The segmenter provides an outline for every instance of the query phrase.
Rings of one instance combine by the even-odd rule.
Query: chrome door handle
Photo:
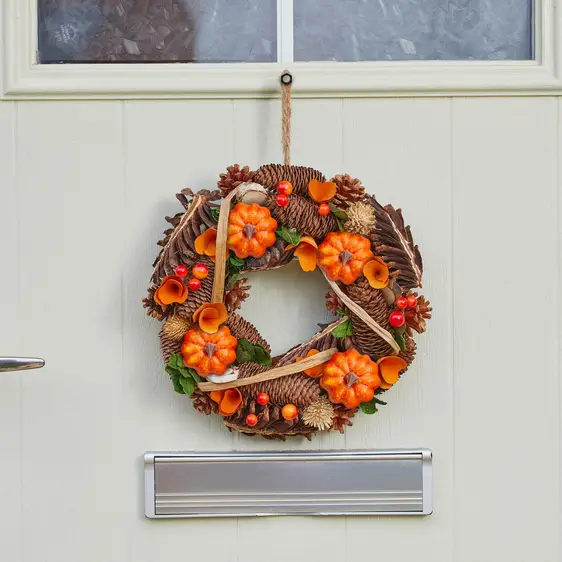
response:
[[[0,372],[6,372],[24,370],[42,368],[45,364],[44,359],[40,358],[9,357],[0,357]]]

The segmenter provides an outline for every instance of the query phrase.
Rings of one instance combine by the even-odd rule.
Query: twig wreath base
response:
[[[184,189],[177,197],[185,210],[166,219],[172,227],[165,232],[144,305],[150,315],[164,323],[159,334],[165,369],[178,393],[189,396],[195,409],[204,414],[218,414],[228,429],[269,439],[300,435],[310,439],[315,432],[335,430],[343,432],[358,411],[373,415],[384,403],[381,396],[397,382],[415,358],[414,332],[423,333],[432,308],[427,300],[412,290],[422,286],[422,259],[399,209],[380,205],[356,178],[341,174],[328,181],[318,170],[300,166],[268,164],[255,171],[233,164],[220,177],[217,191]],[[277,269],[297,259],[304,271],[321,270],[327,281],[326,307],[336,316],[333,322],[324,326],[308,341],[296,346],[280,356],[271,358],[269,345],[254,326],[235,312],[247,297],[250,287],[244,273]]]

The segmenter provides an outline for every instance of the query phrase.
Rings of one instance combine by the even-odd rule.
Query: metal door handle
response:
[[[24,370],[42,368],[45,364],[44,359],[40,358],[9,357],[0,357],[0,372],[6,372]]]

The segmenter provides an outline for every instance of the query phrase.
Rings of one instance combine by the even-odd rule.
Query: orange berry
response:
[[[252,414],[248,414],[246,417],[246,424],[249,426],[254,426],[258,423],[258,419],[256,415]]]
[[[323,203],[319,205],[318,209],[318,213],[322,216],[327,216],[331,211],[330,207],[327,203]]]
[[[207,266],[199,263],[199,264],[194,265],[192,269],[192,275],[196,278],[200,280],[205,279],[208,275],[209,271]]]
[[[279,181],[276,187],[278,194],[281,194],[289,196],[293,192],[293,188],[292,184],[288,181]]]
[[[258,394],[256,400],[259,404],[263,406],[269,403],[270,399],[269,395],[267,393],[263,392]]]
[[[284,419],[289,421],[295,419],[298,415],[298,410],[296,406],[292,404],[286,404],[282,409],[282,416]]]

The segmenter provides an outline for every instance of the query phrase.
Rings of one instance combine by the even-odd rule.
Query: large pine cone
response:
[[[337,206],[346,209],[350,204],[363,200],[365,193],[365,189],[360,180],[352,177],[347,174],[342,175],[337,175],[330,180],[335,183],[337,188],[337,192],[332,201]]]
[[[242,339],[246,339],[255,345],[257,344],[261,345],[270,353],[271,349],[268,343],[260,334],[255,326],[238,314],[231,314],[228,319],[226,325],[230,330],[232,335],[239,340]]]
[[[181,349],[182,340],[174,339],[167,335],[162,326],[159,334],[161,351],[164,363],[167,365],[170,357],[173,353],[179,353]]]
[[[254,177],[254,172],[250,170],[248,166],[241,167],[237,164],[227,167],[226,173],[220,174],[220,178],[217,184],[218,188],[220,189],[224,197],[227,195],[240,184],[253,181]]]
[[[208,257],[198,256],[197,263],[202,263],[208,267],[209,273],[207,277],[201,281],[201,288],[196,291],[190,291],[187,299],[184,303],[173,305],[174,310],[174,314],[187,318],[191,318],[193,314],[202,304],[211,302],[214,272],[214,264]]]
[[[285,440],[287,436],[303,436],[310,440],[312,434],[317,431],[315,428],[307,426],[303,423],[300,415],[294,420],[290,421],[283,419],[281,412],[282,406],[270,403],[265,406],[260,406],[253,398],[246,398],[241,409],[234,415],[229,418],[224,418],[223,422],[229,429],[237,431],[249,436],[256,435],[260,435],[266,438]],[[258,423],[252,427],[248,426],[245,421],[248,414],[255,414],[258,418]]]
[[[293,194],[296,195],[308,196],[308,185],[311,179],[316,179],[322,182],[326,181],[325,176],[320,172],[310,167],[296,166],[288,166],[277,164],[269,164],[261,167],[255,172],[254,181],[269,189],[274,189],[278,182],[283,181],[289,181],[292,185],[294,190]]]
[[[267,271],[281,267],[292,261],[294,252],[293,250],[286,250],[288,243],[281,239],[277,239],[274,245],[268,248],[265,253],[261,258],[250,258],[246,260],[245,271],[249,272],[260,271]]]
[[[318,213],[318,206],[310,200],[298,195],[293,194],[290,198],[289,203],[285,208],[278,205],[273,197],[268,197],[264,205],[270,209],[272,215],[279,223],[288,228],[295,228],[302,236],[310,236],[319,241],[323,239],[329,232],[333,232],[338,230],[337,222],[333,214],[322,216]]]
[[[234,284],[231,289],[225,291],[224,302],[229,312],[233,312],[241,307],[242,303],[247,299],[249,295],[250,285],[247,278],[239,278]]]
[[[365,278],[361,278],[353,284],[346,287],[346,292],[349,297],[360,306],[383,328],[392,333],[392,329],[388,321],[389,312],[389,308],[380,290],[372,288]],[[382,357],[388,356],[393,354],[393,349],[388,343],[375,333],[358,317],[352,313],[351,319],[354,335],[354,340],[360,353],[367,354],[373,357],[377,360]]]

